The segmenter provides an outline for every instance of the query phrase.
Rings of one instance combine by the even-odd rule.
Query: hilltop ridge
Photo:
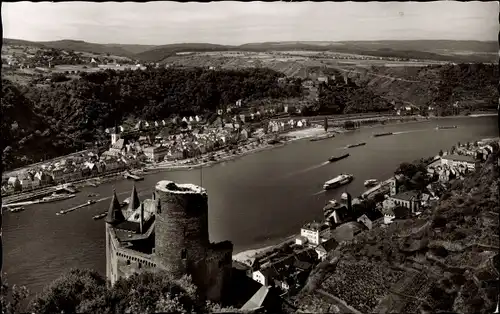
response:
[[[384,57],[403,57],[464,62],[483,62],[496,60],[496,54],[498,50],[498,43],[493,41],[464,41],[442,40],[390,40],[368,41],[341,41],[337,42],[327,41],[294,41],[251,43],[239,45],[225,45],[206,43],[178,43],[162,45],[110,44],[101,44],[69,39],[55,41],[37,42],[24,40],[4,38],[3,44],[22,45],[69,50],[132,57],[142,61],[158,62],[179,52],[198,51],[226,51],[233,50],[242,51],[297,50],[326,51],[372,55]]]

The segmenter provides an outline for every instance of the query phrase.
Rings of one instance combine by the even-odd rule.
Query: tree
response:
[[[2,277],[2,283],[0,289],[0,309],[2,309],[2,313],[9,314],[19,313],[22,312],[20,309],[22,302],[28,298],[29,292],[27,288],[23,286],[19,286],[13,285],[11,289],[8,284],[4,274]]]
[[[225,309],[214,303],[206,303],[199,298],[196,287],[188,275],[176,280],[164,272],[154,273],[147,272],[133,275],[128,278],[121,278],[112,286],[107,285],[105,278],[94,271],[73,269],[56,280],[45,289],[34,301],[31,305],[31,311],[38,313],[110,313],[150,313],[154,312],[169,313],[204,313],[213,312],[213,308],[228,312],[232,309]]]

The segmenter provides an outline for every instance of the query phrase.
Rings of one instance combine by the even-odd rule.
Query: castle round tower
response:
[[[177,278],[185,274],[190,274],[195,282],[199,287],[205,285],[206,268],[205,261],[210,247],[208,227],[208,197],[205,189],[191,184],[179,184],[169,181],[159,181],[156,186],[156,196],[158,200],[155,227],[155,251],[158,261],[168,273]]]

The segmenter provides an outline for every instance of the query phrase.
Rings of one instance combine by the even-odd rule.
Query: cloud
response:
[[[2,15],[5,37],[39,41],[66,38],[102,43],[161,44],[202,41],[223,44],[241,44],[249,41],[256,42],[290,40],[314,40],[327,41],[401,39],[417,39],[496,40],[498,32],[498,4],[494,2],[453,2],[449,1],[418,3],[414,2],[359,3],[347,2],[323,2],[319,3],[305,2],[224,2],[206,3],[152,2],[145,3],[117,2],[93,3],[88,2],[34,3],[26,2],[6,3],[2,5]]]

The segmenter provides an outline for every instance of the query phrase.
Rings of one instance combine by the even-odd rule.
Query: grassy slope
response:
[[[418,312],[419,308],[432,312],[443,311],[451,311],[461,313],[491,313],[496,305],[497,289],[494,283],[498,276],[499,221],[498,190],[498,175],[497,156],[491,156],[485,166],[462,182],[455,183],[436,208],[416,219],[411,219],[394,223],[386,228],[378,227],[357,236],[353,242],[341,247],[329,254],[329,261],[322,264],[315,269],[309,279],[308,284],[294,301],[299,308],[316,311],[331,308],[333,302],[320,295],[319,291],[336,295],[361,312],[374,310],[379,313],[396,312]]]

